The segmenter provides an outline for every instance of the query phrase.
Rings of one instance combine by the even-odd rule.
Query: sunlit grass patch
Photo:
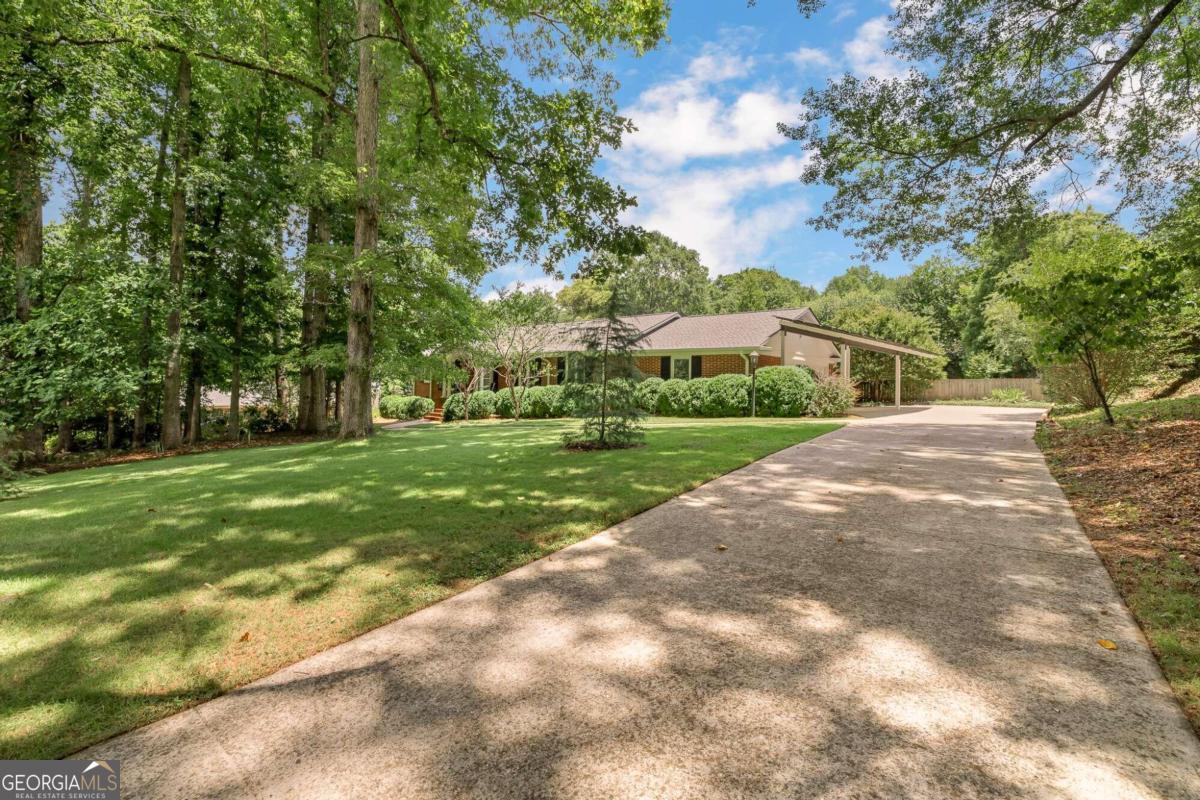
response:
[[[644,449],[590,453],[569,453],[560,446],[565,421],[485,422],[405,429],[350,443],[326,442],[222,451],[42,476],[28,481],[26,496],[0,504],[0,751],[0,758],[57,757],[237,686],[565,546],[757,458],[839,427],[828,423],[736,419],[651,422]]]

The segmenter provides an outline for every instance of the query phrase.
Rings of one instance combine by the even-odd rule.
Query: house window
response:
[[[691,360],[687,357],[677,357],[672,359],[672,377],[687,380],[690,376],[690,366]]]

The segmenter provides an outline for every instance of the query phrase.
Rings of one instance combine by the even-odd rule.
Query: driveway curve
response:
[[[92,748],[89,754],[121,758],[126,797],[658,798],[1200,798],[1200,748],[1141,636],[1031,439],[1039,411],[941,406],[885,413],[761,460],[555,554],[196,708]]]

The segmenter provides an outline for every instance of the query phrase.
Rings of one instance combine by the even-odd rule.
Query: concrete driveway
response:
[[[648,798],[1200,798],[1200,746],[1031,439],[1038,412],[942,406],[880,415],[762,460],[561,552],[187,712],[93,748],[90,754],[121,758],[127,797]],[[1116,641],[1116,652],[1096,645],[1100,638]]]

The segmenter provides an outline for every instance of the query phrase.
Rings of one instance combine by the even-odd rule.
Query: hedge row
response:
[[[648,412],[666,416],[695,417],[749,416],[751,380],[747,375],[725,374],[713,377],[688,380],[651,377],[638,384],[634,394],[639,407]],[[808,370],[786,367],[765,367],[757,371],[755,390],[757,415],[766,417],[837,416],[845,414],[853,404],[854,392],[849,383],[835,378],[816,380]]]
[[[418,419],[433,410],[435,406],[433,401],[429,398],[406,395],[386,395],[380,398],[379,407],[381,416],[391,419],[404,420]]]
[[[634,396],[637,404],[643,411],[664,416],[691,417],[716,417],[749,416],[751,380],[747,375],[726,374],[708,378],[663,380],[657,377],[648,377],[634,387]],[[849,383],[838,378],[816,379],[808,370],[789,367],[765,367],[757,371],[756,390],[756,415],[766,417],[843,416],[854,403],[854,390]],[[528,387],[525,391],[522,403],[522,419],[540,419],[573,416],[571,401],[560,385]],[[506,388],[498,392],[480,390],[472,393],[470,401],[470,419],[481,419],[494,414],[506,418],[513,418],[512,395]],[[463,419],[462,394],[453,394],[446,400],[443,411],[444,420]]]

